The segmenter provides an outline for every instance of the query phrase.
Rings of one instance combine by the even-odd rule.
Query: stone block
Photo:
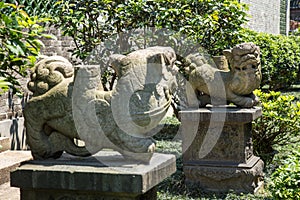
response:
[[[252,161],[245,165],[240,164],[236,165],[225,165],[219,162],[211,163],[205,163],[193,165],[184,165],[184,171],[186,178],[186,185],[191,186],[197,185],[205,190],[210,192],[221,193],[230,191],[234,191],[238,193],[256,193],[263,188],[263,182],[260,178],[263,176],[263,172],[262,172],[264,165],[263,161],[257,157],[253,156]]]
[[[10,147],[11,143],[10,142],[10,138],[8,137],[0,137],[0,152],[7,151],[5,150],[10,150]]]
[[[56,160],[34,160],[25,163],[15,171],[11,173],[11,186],[17,187],[21,188],[21,200],[68,199],[100,199],[109,200],[150,199],[156,199],[156,185],[176,171],[176,162],[175,156],[155,153],[149,164],[138,163],[123,158],[119,153],[112,151],[101,151],[91,157],[81,158],[76,157],[65,154],[60,158]]]
[[[197,185],[205,190],[216,192],[225,192],[232,190],[239,192],[254,193],[262,187],[263,167],[264,165],[262,160],[253,154],[252,131],[252,121],[261,116],[261,108],[244,109],[230,106],[228,107],[215,107],[181,111],[181,115],[183,142],[183,157],[184,171],[186,178],[186,182],[188,185],[192,184]]]
[[[19,166],[21,162],[27,161],[31,159],[32,159],[31,152],[29,151],[11,151],[10,150],[0,153],[0,161],[1,159],[0,166],[0,185],[10,180],[10,172],[14,170]]]

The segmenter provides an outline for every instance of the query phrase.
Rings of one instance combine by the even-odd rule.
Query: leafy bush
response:
[[[256,90],[254,93],[260,97],[263,111],[262,117],[256,120],[253,125],[253,137],[254,149],[259,156],[267,163],[271,162],[276,152],[274,149],[274,145],[285,145],[296,142],[300,141],[300,102],[293,102],[295,96],[289,95],[283,95],[279,92],[272,91],[268,93],[265,93],[260,90]]]
[[[263,77],[261,86],[269,86],[269,90],[274,90],[287,89],[293,84],[297,82],[297,75],[299,71],[300,67],[300,38],[296,36],[292,36],[276,35],[264,33],[257,33],[257,32],[245,29],[242,37],[243,41],[247,41],[252,42],[259,46],[261,50],[261,55],[262,73]]]
[[[18,5],[22,5],[23,8],[22,9],[31,16],[48,16],[55,15],[58,11],[56,2],[59,0],[50,0],[52,1],[44,0],[18,0]],[[3,2],[15,4],[16,1],[14,0],[6,0]]]
[[[104,0],[100,1],[88,0],[73,1],[75,0],[66,0],[61,2],[60,13],[58,14],[56,24],[63,30],[65,35],[73,37],[76,47],[75,54],[82,59],[86,58],[91,51],[104,40],[114,34],[118,34],[130,30],[148,27],[164,28],[179,33],[183,34],[194,39],[212,55],[219,54],[225,48],[232,46],[239,38],[238,30],[241,30],[241,26],[246,20],[245,5],[240,3],[236,0],[199,0],[195,1],[187,0],[171,0],[163,1],[159,0],[147,1],[135,1],[131,0],[127,1],[118,1]],[[120,38],[114,42],[118,43],[130,38],[122,38],[120,34]]]
[[[17,76],[26,76],[27,68],[33,66],[39,53],[40,49],[43,44],[38,38],[45,37],[50,37],[49,35],[43,34],[44,28],[39,24],[50,20],[46,18],[39,18],[36,16],[30,16],[23,10],[18,6],[11,4],[0,2],[0,61],[0,75],[2,82],[0,85],[3,89],[7,88],[5,83],[10,83],[14,89],[19,84],[17,80]]]
[[[293,151],[291,155],[288,156],[288,159],[285,160],[283,165],[278,168],[271,176],[271,180],[272,182],[270,183],[269,190],[271,191],[272,195],[275,199],[300,199],[300,162],[299,164],[300,156],[300,149],[298,148],[298,149]]]

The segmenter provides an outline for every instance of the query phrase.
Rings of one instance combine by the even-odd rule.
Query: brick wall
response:
[[[261,32],[277,34],[280,34],[280,4],[281,0],[240,0],[240,2],[245,3],[249,5],[249,9],[248,14],[251,15],[248,22],[247,27],[256,31]]]
[[[45,48],[42,48],[41,53],[43,55],[50,56],[57,55],[62,56],[68,59],[68,60],[73,63],[78,62],[80,61],[73,56],[72,55],[72,51],[73,51],[75,47],[75,43],[74,43],[72,38],[71,37],[63,36],[62,35],[60,30],[54,27],[49,27],[46,33],[54,35],[57,37],[57,40],[51,39],[44,39],[42,40],[45,46]]]

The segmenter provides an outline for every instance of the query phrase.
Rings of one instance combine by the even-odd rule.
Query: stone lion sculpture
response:
[[[174,64],[176,57],[174,50],[168,47],[152,47],[147,49],[134,51],[126,56],[122,55],[111,55],[110,60],[111,65],[115,70],[119,78],[115,89],[111,91],[104,91],[101,83],[100,70],[97,66],[82,66],[75,69],[67,59],[58,56],[48,57],[38,62],[35,66],[28,87],[32,93],[32,97],[27,103],[24,109],[25,123],[27,134],[27,141],[30,147],[34,159],[59,158],[63,151],[78,156],[88,156],[104,148],[114,149],[126,157],[147,161],[151,158],[155,147],[155,142],[148,134],[164,116],[171,102],[171,94],[176,82],[173,78],[177,71]],[[75,145],[74,139],[79,139],[85,142],[84,146]]]
[[[230,71],[225,71],[212,67],[212,66],[201,61],[202,57],[196,54],[190,55],[187,58],[190,70],[189,75],[189,81],[194,89],[198,94],[198,96],[200,107],[204,107],[208,104],[223,104],[229,102],[234,103],[236,106],[249,108],[255,106],[259,101],[257,97],[253,94],[253,90],[257,89],[260,85],[262,76],[261,74],[260,55],[260,51],[259,47],[252,43],[242,43],[229,50],[224,50],[223,52],[230,64]]]

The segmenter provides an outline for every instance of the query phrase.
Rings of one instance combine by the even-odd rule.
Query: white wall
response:
[[[268,33],[279,34],[280,32],[280,0],[240,0],[241,3],[245,3],[249,5],[249,9],[248,14],[250,15],[248,24],[245,26],[255,31]]]

